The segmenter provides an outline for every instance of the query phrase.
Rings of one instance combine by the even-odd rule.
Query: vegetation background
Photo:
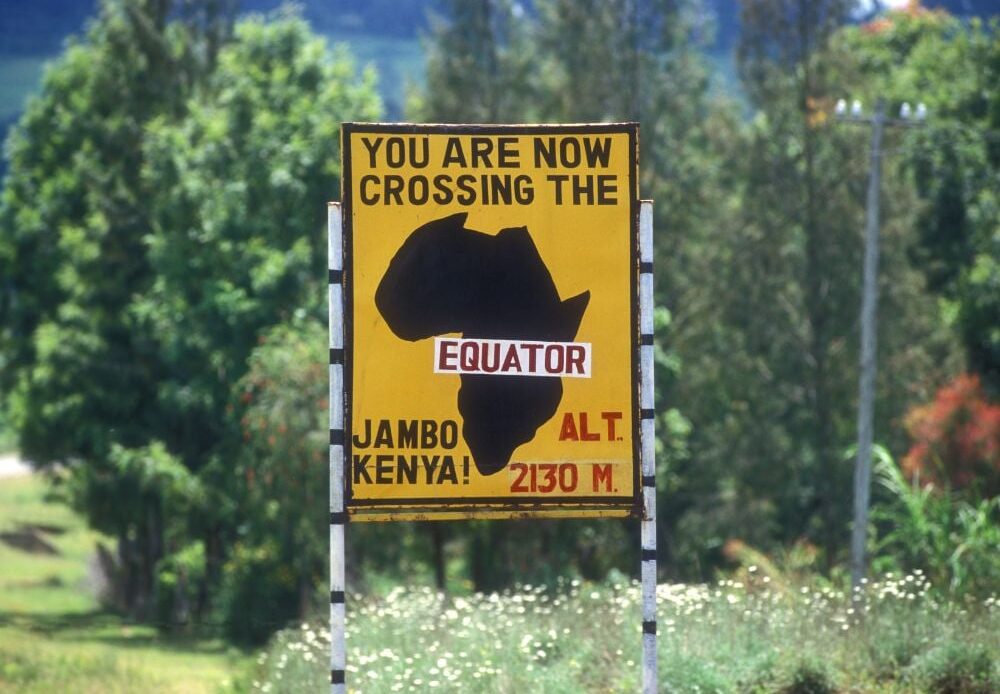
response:
[[[34,477],[0,478],[0,691],[232,690],[301,691],[327,679],[321,620],[326,600],[325,202],[339,191],[339,122],[387,118],[434,122],[568,122],[634,119],[641,122],[641,189],[656,205],[657,465],[665,691],[1000,691],[1000,209],[1000,28],[989,1],[887,7],[839,0],[461,0],[310,3],[297,9],[257,0],[40,0],[0,6],[0,114],[6,129],[0,214],[0,442],[33,464]],[[352,686],[380,691],[630,691],[638,671],[623,650],[633,638],[638,545],[634,522],[533,522],[361,525],[349,527]],[[869,111],[878,97],[896,114],[904,102],[927,105],[922,127],[890,127],[884,148],[874,510],[868,531],[873,580],[858,603],[848,594],[847,560],[856,411],[861,250],[869,131],[833,117],[838,99],[860,100]]]

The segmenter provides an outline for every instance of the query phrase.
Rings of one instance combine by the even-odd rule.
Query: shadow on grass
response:
[[[35,614],[20,612],[0,611],[0,628],[9,627],[57,640],[100,643],[123,649],[156,649],[177,652],[207,654],[220,654],[239,649],[220,638],[219,629],[210,625],[175,625],[175,629],[182,629],[186,631],[173,633],[158,630],[154,624],[132,621],[108,610],[95,609],[87,612],[56,614]]]

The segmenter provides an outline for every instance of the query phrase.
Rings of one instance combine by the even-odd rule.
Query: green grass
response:
[[[775,582],[751,572],[745,581],[723,581],[714,585],[660,585],[659,590],[659,691],[677,693],[750,693],[821,694],[828,692],[863,692],[955,694],[989,694],[1000,691],[1000,605],[996,599],[958,604],[942,602],[932,594],[921,576],[888,577],[869,587],[861,614],[852,614],[846,596],[830,587],[775,588]],[[348,602],[348,685],[356,692],[636,692],[640,682],[640,642],[638,587],[634,584],[598,586],[575,583],[555,593],[528,587],[500,595],[447,598],[428,589],[396,590],[381,598],[356,597]],[[258,662],[256,691],[281,692],[319,691],[326,677],[328,638],[323,622],[281,632]]]
[[[42,525],[58,531],[38,534],[59,553],[50,555],[31,553],[0,543],[0,692],[101,692],[217,692],[239,690],[250,658],[213,639],[164,637],[148,626],[135,624],[101,609],[94,597],[90,564],[96,541],[103,539],[66,507],[46,499],[46,484],[39,477],[0,478],[0,533],[14,531],[27,525]]]

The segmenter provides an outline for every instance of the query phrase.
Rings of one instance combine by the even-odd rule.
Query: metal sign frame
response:
[[[342,128],[342,202],[340,265],[342,284],[342,352],[344,403],[344,427],[348,434],[344,438],[344,508],[352,520],[377,521],[404,520],[448,520],[472,518],[532,518],[641,517],[643,512],[641,460],[642,405],[639,401],[641,387],[641,353],[639,283],[639,261],[638,126],[634,123],[563,125],[424,125],[373,123],[343,123]],[[354,259],[353,180],[352,153],[348,141],[353,134],[477,136],[577,136],[608,135],[627,136],[627,155],[628,185],[621,192],[629,198],[621,204],[628,206],[629,232],[629,252],[633,270],[629,278],[631,400],[628,406],[631,420],[631,495],[563,496],[558,494],[502,496],[464,496],[460,498],[358,498],[354,493],[351,474],[353,397],[354,291],[352,276]]]

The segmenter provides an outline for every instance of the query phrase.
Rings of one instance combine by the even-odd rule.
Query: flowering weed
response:
[[[661,692],[816,692],[837,691],[934,692],[941,682],[954,682],[945,653],[975,649],[976,661],[957,665],[957,673],[984,692],[996,691],[1000,650],[1000,600],[957,605],[939,601],[920,574],[886,578],[867,585],[857,601],[829,586],[773,587],[767,577],[751,573],[745,581],[721,581],[713,585],[660,585],[658,589]],[[355,597],[348,601],[348,680],[351,692],[634,692],[639,688],[641,635],[638,584],[592,585],[574,581],[552,590],[530,586],[495,594],[452,597],[425,588],[395,589],[383,597]],[[260,657],[256,690],[270,692],[320,691],[328,676],[329,640],[324,623],[283,631]]]

